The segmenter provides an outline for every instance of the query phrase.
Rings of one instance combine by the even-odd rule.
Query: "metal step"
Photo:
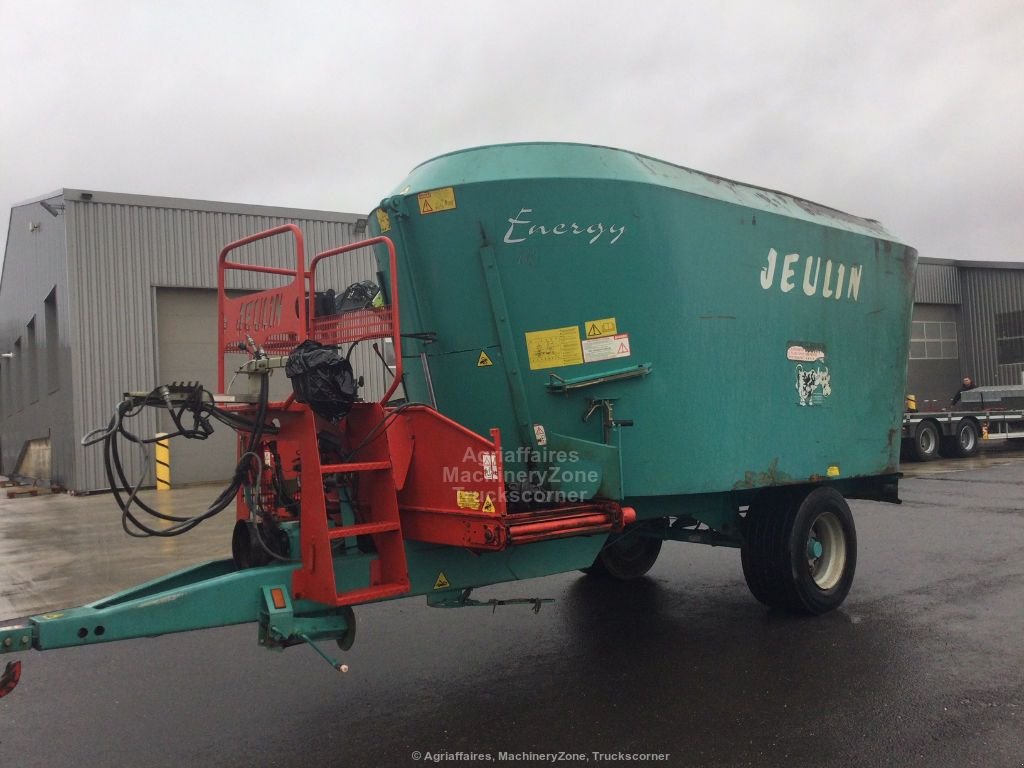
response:
[[[357,536],[379,534],[391,532],[398,532],[400,529],[400,524],[396,522],[384,521],[386,522],[379,522],[361,523],[330,529],[328,533],[328,538],[332,540]]]
[[[404,595],[409,592],[410,586],[408,582],[402,583],[391,583],[376,585],[345,591],[337,596],[335,603],[337,607],[352,605]]]
[[[322,465],[320,469],[322,474],[389,470],[392,466],[389,460],[381,461],[355,462],[348,463],[330,464]]]

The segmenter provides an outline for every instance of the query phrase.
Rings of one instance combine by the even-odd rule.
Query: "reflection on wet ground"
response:
[[[979,466],[908,478],[902,485],[902,506],[854,502],[860,548],[857,580],[843,609],[815,620],[766,612],[746,591],[735,550],[668,544],[649,578],[627,585],[601,582],[573,573],[481,590],[480,597],[554,597],[537,616],[525,608],[439,610],[412,599],[358,608],[359,640],[345,658],[352,671],[340,676],[304,647],[273,655],[259,649],[251,626],[23,656],[26,674],[16,693],[0,702],[0,743],[22,765],[299,765],[414,766],[412,752],[521,752],[668,752],[668,766],[1009,766],[1021,763],[1024,708],[1024,477],[1020,457],[1003,455]],[[219,556],[227,549],[230,519],[183,537],[164,561],[160,543],[126,541],[110,508],[81,515],[72,504],[50,514],[42,503],[30,521],[10,504],[0,505],[0,571],[9,604],[67,605],[162,563],[166,571],[207,550]],[[32,590],[23,602],[9,585],[19,572],[9,564],[12,551]],[[47,578],[30,550],[39,546],[56,572]],[[67,530],[50,536],[46,529],[60,522]],[[205,503],[208,491],[189,503]]]
[[[0,618],[29,615],[58,607],[82,604],[145,581],[189,564],[230,556],[230,533],[233,522],[233,506],[189,534],[171,538],[136,539],[125,534],[120,525],[120,511],[109,493],[77,497],[62,494],[10,499],[0,498],[0,609]],[[139,497],[162,513],[188,517],[206,509],[219,490],[213,486],[202,486],[158,493],[154,491],[142,492]]]
[[[964,459],[948,459],[942,458],[927,462],[901,461],[900,469],[906,477],[918,477],[953,472],[959,472],[1003,465],[1024,463],[1024,446],[1020,440],[1015,440],[986,446],[972,457]]]

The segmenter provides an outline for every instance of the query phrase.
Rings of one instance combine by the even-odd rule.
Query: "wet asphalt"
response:
[[[573,573],[481,590],[481,597],[555,597],[537,616],[526,607],[430,609],[419,598],[357,608],[360,625],[346,675],[335,672],[306,647],[275,654],[257,648],[255,626],[246,626],[20,656],[25,666],[19,689],[0,702],[0,759],[9,766],[349,766],[480,765],[473,752],[501,765],[839,766],[1024,766],[1024,452],[1002,452],[983,459],[906,466],[902,506],[852,502],[859,536],[859,572],[843,608],[819,618],[796,618],[767,611],[749,595],[735,550],[669,543],[648,578],[628,585],[609,584]],[[228,520],[191,533],[195,545],[124,541],[115,515],[100,498],[56,498],[0,501],[0,606],[26,612],[80,602],[90,587],[108,591],[227,548]],[[595,752],[618,756],[668,754],[661,762],[612,760]],[[562,752],[586,756],[555,762],[541,755]]]

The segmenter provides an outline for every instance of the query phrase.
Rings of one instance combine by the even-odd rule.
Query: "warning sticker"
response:
[[[486,367],[493,366],[493,363],[491,359],[485,351],[481,351],[477,363],[477,367]]]
[[[390,231],[391,227],[390,218],[386,211],[380,208],[377,208],[376,215],[380,232],[383,233]]]
[[[497,480],[499,477],[496,452],[482,452],[482,462],[484,474],[484,480]]]
[[[545,427],[540,424],[534,424],[533,427],[535,439],[539,447],[540,446],[546,446],[548,442]]]
[[[578,326],[571,326],[562,328],[525,333],[530,369],[534,370],[581,364],[583,360]]]
[[[435,582],[433,589],[437,590],[450,588],[450,583],[447,577],[443,572],[439,572],[438,576]]]
[[[613,336],[586,340],[582,341],[583,354],[585,362],[594,362],[631,356],[630,343],[628,334],[618,334]]]
[[[585,328],[585,334],[587,338],[596,338],[613,335],[617,334],[617,326],[615,318],[606,318],[606,319],[587,321],[584,326]]]
[[[417,195],[419,210],[421,214],[426,214],[455,209],[456,203],[454,190],[451,186],[445,188],[422,192]]]
[[[461,509],[466,509],[479,510],[481,506],[480,491],[471,491],[457,490],[457,506]]]
[[[482,507],[482,511],[486,513],[492,514],[496,512],[496,509],[492,497],[492,496],[489,492],[486,497]]]

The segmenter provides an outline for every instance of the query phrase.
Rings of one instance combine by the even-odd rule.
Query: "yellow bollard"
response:
[[[166,433],[161,432],[154,435],[159,438],[156,444],[155,454],[156,470],[156,490],[171,490],[171,478],[169,440]]]

